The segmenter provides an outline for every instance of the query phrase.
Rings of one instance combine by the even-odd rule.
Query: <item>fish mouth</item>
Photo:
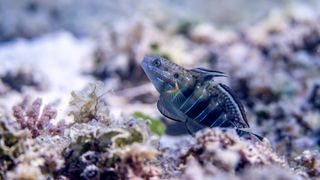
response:
[[[143,61],[141,64],[142,68],[150,81],[157,87],[159,84],[166,83],[170,83],[170,79],[166,77],[163,73],[159,72],[160,70],[156,68],[151,66],[146,62]]]
[[[153,56],[147,56],[145,57],[144,57],[141,63],[141,66],[148,78],[153,84],[166,83],[170,83],[170,78],[168,78],[162,70],[158,68],[153,66],[152,64]]]
[[[148,66],[148,64],[146,60],[147,59],[143,59],[141,63],[142,68],[144,68]]]
[[[150,64],[150,63],[147,58],[143,58],[143,60],[141,62],[141,66],[145,73],[148,75],[149,72],[152,71],[149,64]]]

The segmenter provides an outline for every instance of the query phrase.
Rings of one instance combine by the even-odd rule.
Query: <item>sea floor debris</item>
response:
[[[316,151],[305,151],[294,159],[294,162],[289,162],[284,156],[280,156],[271,145],[270,141],[266,137],[262,142],[254,139],[245,139],[238,136],[235,130],[223,130],[219,128],[205,129],[197,133],[195,140],[192,136],[179,141],[171,148],[160,145],[160,134],[152,130],[151,120],[141,115],[124,115],[119,118],[110,116],[108,108],[101,96],[96,96],[96,92],[103,92],[101,83],[91,83],[84,90],[72,93],[71,105],[79,103],[83,105],[71,108],[73,112],[85,109],[89,112],[91,108],[83,108],[84,105],[97,107],[101,105],[105,111],[92,111],[92,119],[87,121],[77,121],[82,116],[76,113],[71,113],[75,121],[64,125],[62,130],[57,133],[38,133],[34,136],[33,130],[41,132],[47,129],[36,129],[43,126],[37,125],[43,120],[38,120],[39,115],[40,99],[35,100],[30,111],[17,113],[15,107],[13,112],[16,117],[16,124],[2,118],[0,135],[1,145],[1,179],[45,179],[49,178],[64,179],[178,179],[218,179],[224,177],[235,179],[242,179],[253,178],[262,179],[266,177],[270,177],[270,173],[275,169],[284,173],[272,173],[272,179],[293,179],[314,178],[319,177],[319,157]],[[98,112],[105,113],[103,117],[108,119],[95,118]],[[22,121],[23,117],[16,114],[26,113],[28,120]],[[23,123],[34,122],[32,129]],[[87,98],[75,97],[75,93]],[[60,127],[58,122],[55,126]],[[84,118],[89,117],[85,114]]]

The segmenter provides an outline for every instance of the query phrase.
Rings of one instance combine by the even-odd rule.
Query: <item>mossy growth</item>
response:
[[[144,114],[141,112],[136,112],[133,114],[135,118],[140,119],[146,120],[150,121],[150,130],[151,132],[160,136],[163,135],[166,129],[166,127],[164,123],[160,120],[155,119],[149,116]]]
[[[0,180],[5,179],[5,175],[4,172],[8,171],[14,168],[15,164],[15,159],[19,156],[20,152],[20,147],[21,139],[21,135],[18,134],[18,132],[14,132],[14,130],[9,127],[5,120],[0,117]]]
[[[136,142],[139,143],[141,143],[143,140],[142,134],[135,129],[131,128],[130,128],[126,130],[128,131],[126,132],[129,132],[128,136],[123,136],[125,137],[119,136],[121,137],[115,137],[113,142],[113,146],[121,148],[123,148],[128,145],[130,145]]]

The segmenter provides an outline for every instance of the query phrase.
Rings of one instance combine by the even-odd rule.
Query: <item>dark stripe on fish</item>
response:
[[[196,117],[202,118],[199,116],[201,113],[203,113],[203,115],[200,115],[203,116],[204,116],[204,111],[208,106],[210,102],[210,98],[203,98],[203,95],[202,95],[192,103],[196,103],[194,105],[189,108],[186,112],[186,115],[190,118],[195,120]]]
[[[181,105],[185,103],[188,97],[190,97],[190,94],[191,96],[193,92],[193,88],[189,88],[191,87],[181,85],[180,89],[179,89],[173,94],[172,95],[170,99],[169,100],[173,105],[174,106],[178,109],[179,109]]]
[[[189,112],[190,112],[191,109],[197,105],[202,98],[202,94],[201,96],[197,97],[197,99],[191,99],[190,103],[192,103],[191,106],[187,107],[189,108],[185,110],[187,111],[183,112],[187,114]]]
[[[177,108],[182,111],[183,111],[183,109],[185,110],[189,108],[189,107],[185,105],[188,105],[189,101],[193,99],[193,97],[195,94],[195,90],[194,86],[188,86],[186,87],[182,85],[182,88],[179,90],[181,90],[183,95],[185,98],[181,98],[184,100],[181,102],[180,101],[181,105]]]
[[[189,97],[184,100],[182,104],[179,108],[179,111],[180,109],[183,113],[185,111],[183,109],[189,108],[185,106],[189,103],[190,100],[191,102],[194,95],[194,93],[192,93]]]
[[[195,90],[195,86],[187,86],[187,87],[183,85],[182,86],[181,90],[183,94],[186,98],[187,98],[191,96],[194,92]]]
[[[208,127],[209,127],[223,114],[223,110],[221,105],[218,105],[217,107],[210,111],[205,115],[203,117],[199,122],[199,123]]]

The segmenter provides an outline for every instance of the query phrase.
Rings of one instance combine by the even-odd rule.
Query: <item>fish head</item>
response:
[[[149,55],[151,56],[145,56],[142,61],[141,65],[144,71],[149,79],[153,84],[157,90],[160,94],[164,92],[174,90],[178,90],[179,88],[179,84],[188,85],[192,80],[192,76],[191,74],[187,72],[187,70],[171,61],[159,56],[155,56]]]

